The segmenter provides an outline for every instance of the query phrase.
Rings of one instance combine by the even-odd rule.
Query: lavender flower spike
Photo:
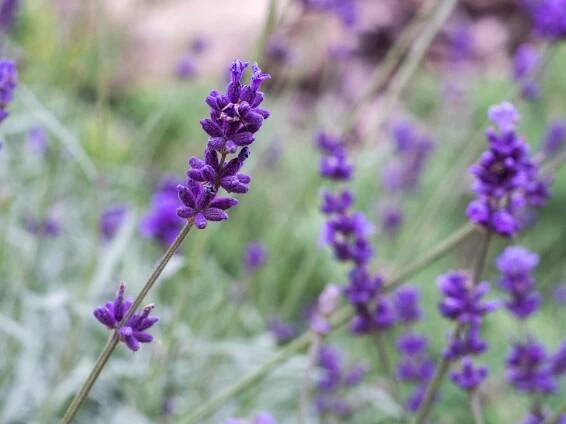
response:
[[[0,124],[8,115],[6,109],[8,105],[13,99],[13,92],[15,89],[17,84],[18,76],[16,65],[14,61],[4,58],[0,58]]]
[[[134,313],[122,327],[118,326],[132,305],[132,300],[125,297],[125,284],[121,283],[116,296],[113,302],[108,302],[104,305],[97,307],[94,311],[95,318],[109,329],[113,330],[117,330],[121,341],[125,343],[130,350],[136,351],[140,348],[139,343],[150,343],[154,337],[145,331],[151,327],[160,319],[155,316],[149,316],[154,307],[153,305],[146,305],[140,313]]]
[[[550,195],[547,181],[540,176],[537,164],[532,160],[526,143],[516,132],[519,116],[514,107],[509,103],[503,103],[489,109],[489,119],[498,126],[499,131],[490,128],[487,133],[489,148],[481,157],[478,163],[469,170],[475,179],[473,188],[477,198],[469,204],[466,213],[469,219],[474,223],[505,237],[511,237],[517,234],[521,229],[520,215],[529,207],[542,207]]]
[[[269,112],[259,107],[263,100],[263,94],[259,89],[263,82],[270,78],[269,74],[263,73],[257,64],[253,64],[249,85],[241,82],[244,73],[248,66],[247,62],[235,60],[230,69],[230,81],[226,89],[226,95],[213,90],[205,100],[210,108],[210,117],[201,121],[202,128],[209,135],[208,144],[204,153],[204,160],[194,157],[189,160],[189,169],[186,184],[177,186],[179,198],[184,205],[177,209],[177,215],[182,218],[191,220],[198,229],[204,229],[209,221],[222,221],[228,219],[227,210],[238,204],[237,199],[217,197],[218,190],[222,188],[229,193],[247,193],[251,178],[239,172],[250,153],[249,147],[255,140],[255,133],[261,128],[263,121],[269,117]]]

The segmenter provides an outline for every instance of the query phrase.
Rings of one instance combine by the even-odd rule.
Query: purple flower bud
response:
[[[267,253],[265,247],[261,243],[257,242],[251,242],[246,247],[243,260],[246,271],[249,274],[253,273],[256,271],[264,264],[267,257]]]
[[[479,367],[475,368],[472,362],[469,358],[463,358],[461,369],[458,371],[453,371],[451,374],[451,378],[454,383],[459,386],[462,390],[471,391],[475,390],[488,376],[488,371],[487,367]]]

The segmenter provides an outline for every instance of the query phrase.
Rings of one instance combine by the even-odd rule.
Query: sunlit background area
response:
[[[0,423],[58,423],[79,397],[81,402],[73,422],[90,423],[363,424],[425,422],[444,424],[566,423],[566,344],[566,212],[566,2],[562,0],[91,0],[0,0],[0,391]],[[111,326],[92,312],[112,304],[123,281],[128,296],[134,299],[187,221],[192,227],[139,306],[152,305],[159,322],[145,330],[154,337],[133,349],[114,306]],[[197,194],[203,191],[240,200],[218,223],[209,214],[200,230],[199,207],[177,194],[180,183]],[[489,281],[483,313],[471,298],[457,304],[436,280],[452,270],[463,270],[469,294]],[[500,195],[477,186],[495,184],[512,206],[491,203],[489,207],[513,209],[513,216],[482,222],[474,199]],[[485,347],[446,361],[449,339],[478,330]],[[218,175],[209,180],[200,159],[211,157],[219,138],[221,164],[240,161],[226,183]],[[117,342],[89,393],[81,398],[80,391],[108,340]],[[252,139],[230,148],[224,131],[240,119]],[[486,167],[484,181],[471,169],[488,150],[501,161]],[[238,90],[233,88],[235,59],[249,62]],[[371,302],[373,325],[363,328],[360,302]],[[255,63],[272,77],[254,89]],[[495,134],[518,148],[494,151]],[[470,360],[486,373],[457,374]],[[445,364],[447,368],[435,394],[429,388]],[[500,169],[521,167],[521,175],[510,177]],[[348,189],[345,199],[324,198]],[[451,307],[466,310],[455,319]],[[502,252],[515,252],[506,263]]]

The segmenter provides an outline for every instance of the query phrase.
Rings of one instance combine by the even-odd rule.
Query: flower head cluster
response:
[[[452,381],[462,389],[468,391],[473,391],[488,377],[488,369],[484,366],[475,367],[471,359],[467,357],[462,360],[461,369],[458,371],[453,371],[451,374]]]
[[[247,193],[250,177],[239,172],[249,155],[249,145],[254,142],[256,133],[269,115],[268,111],[259,107],[263,100],[263,94],[259,89],[262,83],[270,77],[255,64],[252,67],[251,82],[247,85],[241,82],[249,63],[235,59],[230,69],[230,79],[225,95],[213,90],[205,100],[210,108],[210,117],[201,121],[202,128],[209,135],[208,144],[204,152],[204,160],[194,157],[189,160],[189,166],[187,183],[177,187],[180,200],[184,205],[177,210],[178,216],[193,221],[197,228],[202,229],[206,227],[208,221],[222,221],[228,218],[227,210],[239,203],[236,199],[225,197],[217,197],[218,190],[222,188],[229,193]],[[228,155],[234,155],[231,159]]]
[[[543,149],[545,156],[550,157],[562,150],[566,142],[566,120],[552,122],[548,127],[543,141]]]
[[[383,283],[381,277],[377,276],[372,276],[365,267],[358,267],[351,270],[349,277],[350,281],[344,290],[344,295],[350,303],[355,308],[355,315],[351,324],[351,330],[356,334],[366,334],[372,332],[385,330],[391,327],[395,324],[395,312],[388,298],[381,293]]]
[[[397,322],[405,324],[411,324],[420,320],[422,316],[422,311],[419,304],[420,300],[420,293],[415,287],[409,286],[404,286],[404,287],[397,289],[393,295],[393,304]]]
[[[127,347],[133,351],[137,351],[140,347],[139,343],[148,343],[153,340],[153,336],[146,331],[159,321],[159,317],[149,315],[155,306],[151,305],[145,306],[140,313],[134,313],[122,326],[120,324],[132,305],[132,300],[125,297],[125,284],[121,283],[114,301],[108,302],[104,305],[97,307],[94,311],[94,315],[98,321],[105,325],[109,329],[117,331],[121,341],[125,343]]]
[[[0,123],[9,115],[6,109],[8,105],[13,99],[13,93],[17,85],[18,75],[16,65],[14,61],[4,58],[0,58]]]
[[[408,332],[398,338],[396,345],[397,350],[400,355],[400,359],[396,367],[396,375],[398,380],[410,384],[415,387],[406,402],[406,406],[409,411],[414,412],[418,409],[422,401],[426,388],[427,384],[433,375],[435,368],[435,364],[428,354],[427,349],[427,338],[413,332]]]
[[[507,381],[519,391],[530,393],[552,393],[557,389],[557,385],[554,374],[550,365],[549,358],[544,346],[532,340],[529,340],[523,343],[517,343],[512,347],[507,356],[506,361],[507,370],[506,373]]]
[[[318,410],[321,415],[333,415],[341,417],[347,417],[354,411],[349,402],[343,398],[342,392],[346,389],[356,386],[362,381],[367,372],[366,368],[360,365],[354,365],[345,370],[340,352],[335,348],[329,345],[322,345],[319,350],[317,362],[322,371],[318,385],[318,391],[316,402]]]
[[[432,151],[433,145],[430,138],[420,133],[414,125],[407,121],[399,121],[392,127],[392,135],[396,160],[386,168],[382,177],[382,183],[385,190],[391,193],[397,193],[410,192],[417,188],[421,177]]]
[[[250,242],[245,249],[243,261],[247,274],[251,274],[258,270],[265,262],[267,255],[266,249],[262,243],[256,242]]]
[[[410,194],[418,187],[420,180],[431,155],[433,146],[431,140],[425,135],[421,134],[415,126],[408,121],[399,121],[392,127],[391,132],[394,149],[394,158],[385,169],[381,178],[383,189],[397,198],[393,201],[389,201],[387,205],[382,208],[381,215],[381,225],[383,232],[391,236],[396,235],[403,221],[403,212],[400,202],[402,196]]]
[[[144,216],[140,225],[140,230],[143,235],[154,239],[164,245],[171,244],[181,229],[183,222],[177,215],[176,211],[179,204],[176,185],[180,182],[173,178],[166,178],[152,197],[151,208]]]
[[[99,222],[99,229],[102,240],[109,241],[113,238],[120,228],[126,217],[128,212],[128,208],[124,205],[118,205],[105,209],[101,215]]]
[[[344,144],[342,140],[327,133],[323,132],[319,132],[316,137],[316,142],[317,146],[323,155],[320,162],[320,172],[323,177],[333,180],[341,181],[345,181],[350,179],[353,173],[353,167],[348,161]]]
[[[444,354],[448,360],[456,360],[469,355],[478,355],[487,349],[487,343],[480,338],[480,329],[483,318],[487,313],[495,309],[496,302],[484,302],[482,299],[489,289],[489,284],[485,282],[475,285],[463,271],[453,271],[439,277],[438,286],[444,297],[438,306],[442,315],[448,319],[458,323],[456,330],[450,338],[448,347]],[[452,375],[452,381],[464,390],[473,390],[487,377],[487,367],[474,367],[470,358],[466,357],[463,361],[460,371],[455,371]]]
[[[501,278],[499,284],[501,288],[510,294],[511,299],[506,302],[506,306],[518,319],[525,319],[537,310],[541,301],[541,296],[535,289],[535,281],[531,274],[538,264],[539,258],[537,254],[531,252],[520,246],[512,246],[505,249],[498,257],[496,262],[497,267],[501,274]]]
[[[550,40],[555,41],[566,38],[566,0],[523,0],[527,10],[530,14],[535,29],[538,34]]]
[[[490,148],[481,157],[478,163],[471,168],[471,173],[475,177],[474,190],[477,196],[469,205],[466,214],[471,221],[503,236],[510,237],[518,233],[521,228],[519,216],[528,207],[538,207],[543,206],[549,196],[548,183],[540,176],[538,167],[530,157],[528,146],[522,138],[516,134],[516,127],[519,117],[514,107],[508,103],[500,104],[489,109],[489,117],[499,128],[498,132],[491,128],[486,132]]]
[[[539,52],[532,44],[522,44],[516,51],[513,61],[513,78],[520,88],[523,97],[528,100],[533,100],[539,97],[540,91],[539,85],[535,80],[537,68],[538,68],[541,57]]]

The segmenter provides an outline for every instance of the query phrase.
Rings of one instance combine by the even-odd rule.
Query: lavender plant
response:
[[[96,309],[94,313],[96,318],[107,327],[114,330],[112,335],[83,386],[69,406],[63,418],[63,422],[68,423],[72,421],[107,362],[119,341],[123,341],[132,351],[139,350],[139,343],[149,343],[153,337],[144,331],[157,322],[158,318],[149,316],[153,306],[146,306],[141,313],[137,313],[137,309],[153,286],[170,259],[179,247],[193,225],[200,229],[204,229],[209,221],[220,221],[228,218],[225,211],[238,203],[236,199],[215,197],[220,186],[228,192],[245,193],[251,178],[238,172],[249,155],[249,145],[255,140],[254,135],[261,127],[263,122],[269,115],[268,111],[258,107],[263,100],[263,94],[259,91],[260,85],[270,76],[262,72],[257,64],[253,65],[250,84],[246,85],[241,82],[244,72],[248,66],[247,62],[235,60],[230,69],[230,79],[225,95],[213,90],[206,100],[211,109],[210,118],[201,121],[202,127],[209,136],[208,145],[205,151],[206,162],[193,157],[189,161],[189,170],[186,184],[177,186],[179,198],[184,205],[177,209],[177,215],[187,220],[186,224],[172,242],[161,260],[133,302],[124,298],[125,286],[121,286],[114,301]],[[228,154],[237,154],[234,158],[226,162]],[[157,204],[162,200],[160,195]],[[168,230],[167,235],[172,233]]]

